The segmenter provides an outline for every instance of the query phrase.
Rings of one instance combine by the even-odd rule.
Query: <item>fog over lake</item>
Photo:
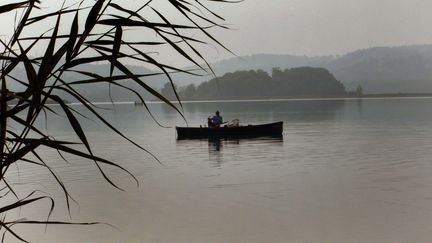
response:
[[[14,0],[0,2],[0,149],[0,242],[76,243],[81,242],[128,243],[405,243],[430,243],[432,238],[432,13],[432,1],[372,0],[168,0],[64,0]],[[180,139],[175,129],[183,126],[183,138],[201,136],[206,138]],[[225,136],[203,136],[203,131],[220,135],[225,131]],[[227,130],[238,135],[243,131],[242,136],[227,137]],[[195,135],[186,134],[195,128]]]
[[[269,138],[222,140],[176,140],[175,128],[162,128],[157,126],[140,106],[129,104],[104,106],[103,115],[123,132],[150,151],[160,160],[160,164],[148,154],[131,146],[120,137],[92,122],[83,120],[95,151],[119,163],[133,173],[141,184],[138,188],[127,174],[111,168],[107,170],[114,180],[126,190],[121,192],[107,184],[94,166],[89,162],[68,156],[69,163],[61,163],[58,154],[52,151],[42,153],[64,180],[79,205],[72,203],[72,215],[74,221],[103,221],[114,225],[117,230],[105,225],[89,226],[49,226],[46,233],[41,227],[20,227],[25,236],[30,236],[36,242],[86,242],[291,242],[429,242],[431,237],[432,213],[432,168],[430,161],[432,154],[432,117],[430,110],[432,99],[366,99],[362,100],[310,100],[188,103],[184,104],[184,114],[191,126],[204,124],[207,116],[219,109],[224,119],[239,118],[244,125],[284,120],[283,138]],[[23,183],[19,187],[22,193],[35,187],[48,192],[55,197],[62,198],[60,188],[41,168],[22,169],[12,183]],[[184,125],[182,118],[171,109],[158,104],[151,104],[150,109],[168,126]],[[47,125],[52,134],[60,138],[70,138],[75,133],[59,118],[52,118]],[[46,210],[34,207],[25,209],[20,213],[29,217],[46,217]],[[68,219],[60,198],[53,219]]]
[[[432,2],[423,0],[404,1],[400,0],[383,0],[379,1],[367,0],[325,0],[273,0],[269,1],[255,0],[248,0],[235,4],[209,4],[215,12],[226,19],[226,25],[233,30],[214,30],[218,39],[239,56],[264,53],[273,54],[285,54],[314,56],[325,55],[342,55],[355,50],[379,46],[394,46],[428,44],[432,43],[432,33],[430,29],[432,18],[428,10],[432,8]],[[203,46],[206,48],[200,48],[210,62],[233,57],[233,55],[215,46],[213,47]],[[166,0],[154,0],[151,5],[157,8],[161,7],[173,22],[181,18]],[[190,63],[170,52],[162,52],[165,61],[170,64],[184,66],[190,65]],[[44,11],[55,7],[60,8],[63,1],[51,0],[40,1]],[[0,20],[1,26],[14,26],[14,15],[1,15]],[[141,1],[123,0],[121,6],[128,7],[141,5]],[[74,0],[67,0],[66,5],[77,2]],[[146,16],[155,16],[147,11]],[[36,28],[30,31],[38,33]],[[68,31],[68,26],[63,27]]]

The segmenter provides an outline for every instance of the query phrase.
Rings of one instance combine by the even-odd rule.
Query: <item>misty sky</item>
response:
[[[308,55],[312,56],[317,55],[342,54],[359,49],[377,46],[394,46],[418,44],[432,44],[432,15],[430,11],[432,7],[432,1],[420,0],[314,0],[247,0],[238,4],[223,4],[217,5],[216,12],[225,17],[232,30],[215,32],[220,40],[238,55],[261,53]],[[210,47],[204,51],[210,61],[231,57],[229,53]],[[9,19],[0,19],[2,25],[13,23]],[[124,3],[137,3],[137,0],[125,0]],[[46,0],[42,3],[47,4],[60,1]],[[177,62],[174,58],[171,62]]]
[[[240,55],[254,53],[272,53],[318,55],[327,54],[343,54],[353,50],[377,46],[391,46],[417,44],[432,44],[432,16],[429,12],[432,8],[432,1],[418,0],[332,0],[247,0],[239,6],[235,6],[225,11],[228,18],[239,30],[227,33],[224,39]]]

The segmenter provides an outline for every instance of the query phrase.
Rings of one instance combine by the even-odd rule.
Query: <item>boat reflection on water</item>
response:
[[[209,160],[212,167],[221,168],[222,165],[224,161],[223,159],[223,155],[222,151],[224,142],[222,139],[218,138],[209,138],[208,141],[208,150]],[[237,144],[239,144],[239,140],[237,139],[233,141]]]
[[[208,141],[209,154],[211,152],[219,152],[221,149],[223,143],[222,139],[216,138],[209,138]],[[237,139],[233,140],[238,144],[239,144],[239,140]]]
[[[209,151],[221,151],[224,145],[239,145],[242,143],[240,142],[249,141],[260,141],[267,142],[265,141],[272,142],[283,142],[283,135],[280,135],[276,136],[269,136],[250,138],[209,138],[208,141]]]
[[[212,167],[221,168],[222,164],[236,161],[237,156],[242,153],[256,153],[264,155],[268,152],[268,146],[282,146],[283,142],[283,135],[277,136],[269,136],[250,138],[219,138],[195,139],[177,140],[177,146],[183,150],[185,148],[190,148],[189,152],[196,154],[202,154],[207,148],[208,152],[208,159]]]
[[[251,138],[246,139],[244,138],[226,138],[222,139],[218,138],[208,139],[208,145],[209,161],[213,167],[221,168],[223,163],[235,162],[238,155],[251,149],[250,153],[257,153],[264,154],[267,152],[265,148],[271,143],[282,145],[283,141],[283,135],[278,136],[270,136]]]

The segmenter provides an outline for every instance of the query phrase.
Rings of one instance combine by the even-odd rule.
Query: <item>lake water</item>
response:
[[[432,242],[432,99],[412,99],[310,100],[256,102],[192,103],[184,104],[184,113],[190,126],[204,124],[208,116],[218,109],[225,120],[238,118],[244,125],[284,120],[284,131],[282,139],[250,139],[214,141],[202,140],[177,141],[174,128],[162,128],[156,125],[142,107],[129,104],[102,107],[109,108],[100,112],[120,130],[150,151],[159,159],[160,163],[103,126],[91,121],[83,121],[96,154],[117,162],[132,172],[141,184],[137,187],[129,175],[117,169],[104,167],[112,179],[126,191],[119,191],[105,182],[93,163],[67,155],[68,163],[62,161],[55,152],[44,150],[39,151],[61,177],[77,202],[71,204],[72,221],[99,221],[114,225],[68,226],[31,227],[17,226],[23,236],[36,242],[181,242],[189,243],[252,242],[338,243],[363,242]],[[58,199],[52,220],[68,219],[62,192],[51,176],[41,169],[22,165],[17,172],[11,171],[10,178],[22,194],[30,190],[39,189]],[[163,125],[173,126],[186,124],[177,113],[160,104],[151,104],[150,108]],[[60,118],[49,119],[47,129],[58,138],[72,139],[74,131]],[[41,203],[20,212],[21,217],[44,219],[49,209],[47,205]]]

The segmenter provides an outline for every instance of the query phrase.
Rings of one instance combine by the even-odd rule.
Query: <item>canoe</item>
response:
[[[217,128],[201,127],[176,127],[177,135],[177,139],[189,139],[210,138],[217,137],[224,138],[235,137],[233,138],[250,137],[275,136],[282,136],[283,128],[283,122],[276,122],[272,123],[255,125],[249,125],[234,127],[229,127],[225,126]]]

